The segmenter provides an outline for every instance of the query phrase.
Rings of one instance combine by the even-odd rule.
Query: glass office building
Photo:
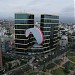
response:
[[[29,37],[25,37],[25,30],[29,28],[33,28],[34,26],[34,14],[26,13],[16,13],[15,16],[15,41],[16,51],[19,53],[25,53],[30,52],[30,47],[34,44],[33,39],[34,39],[32,34],[29,35]]]
[[[58,33],[57,35],[58,31],[59,20],[59,16],[51,15],[46,14],[42,14],[41,17],[41,25],[40,25],[42,32],[43,30],[44,37],[44,41],[43,45],[44,49],[44,52],[48,52],[55,49],[58,43]]]

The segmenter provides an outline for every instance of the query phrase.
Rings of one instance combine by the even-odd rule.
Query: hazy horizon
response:
[[[16,0],[5,0],[7,1],[4,0],[0,0],[0,18],[14,18],[14,14],[17,12],[29,12],[34,14],[35,16],[35,18],[41,17],[39,16],[44,13],[47,14],[52,14],[59,15],[60,19],[60,22],[73,23],[74,23],[74,16],[75,18],[74,11],[74,6],[75,8],[74,4],[75,0],[45,0],[47,1],[40,0],[34,1],[36,0],[18,0],[20,1]]]

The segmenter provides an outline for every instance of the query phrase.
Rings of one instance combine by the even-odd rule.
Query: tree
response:
[[[46,72],[46,70],[45,61],[43,61],[44,66],[43,67],[43,71]]]
[[[70,63],[71,62],[66,62],[64,66],[65,67],[64,71],[67,73],[71,72],[69,71]]]
[[[9,71],[11,68],[12,64],[10,62],[9,65]]]

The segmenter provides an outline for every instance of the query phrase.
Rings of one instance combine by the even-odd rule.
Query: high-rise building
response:
[[[0,72],[3,68],[2,61],[2,54],[1,43],[1,38],[0,41]]]
[[[34,26],[34,14],[26,13],[16,13],[15,16],[15,41],[16,51],[19,53],[24,53],[31,52],[30,48],[34,43],[33,39],[34,39],[32,34],[29,35],[29,37],[26,37],[25,34],[25,30],[29,28],[33,28]]]
[[[55,49],[57,45],[58,41],[58,30],[59,20],[59,16],[51,15],[46,14],[42,14],[41,17],[41,25],[40,25],[42,32],[43,30],[44,37],[44,41],[43,45],[44,49],[44,52],[48,52]]]

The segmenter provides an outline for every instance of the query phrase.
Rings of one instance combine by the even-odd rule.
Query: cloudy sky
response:
[[[75,0],[0,0],[0,18],[6,18],[13,17],[14,19],[14,13],[17,12],[27,12],[34,13],[36,17],[40,17],[40,14],[44,13],[49,14],[53,14],[61,16],[60,17],[60,21],[63,22],[68,22],[73,23],[74,21],[74,4]]]

